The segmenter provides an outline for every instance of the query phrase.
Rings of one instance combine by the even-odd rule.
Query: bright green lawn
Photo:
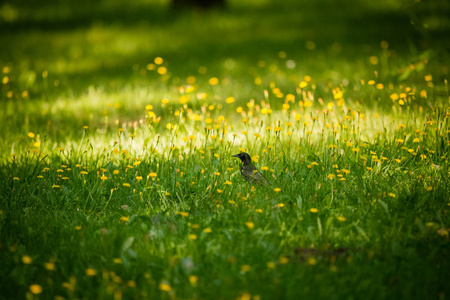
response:
[[[447,299],[450,295],[450,224],[449,135],[448,53],[446,49],[446,4],[439,6],[388,1],[368,4],[363,1],[288,1],[281,4],[268,1],[231,1],[226,11],[172,13],[164,1],[134,1],[126,6],[119,1],[49,1],[46,5],[21,1],[0,6],[1,25],[0,48],[0,299],[21,299]],[[246,150],[272,185],[251,187],[239,174],[239,161],[230,155]]]

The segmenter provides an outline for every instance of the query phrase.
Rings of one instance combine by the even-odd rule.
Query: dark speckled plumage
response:
[[[232,157],[236,157],[240,159],[242,162],[241,169],[241,173],[244,178],[251,184],[271,185],[270,184],[270,183],[256,168],[252,163],[250,155],[244,152],[236,155],[232,155]]]

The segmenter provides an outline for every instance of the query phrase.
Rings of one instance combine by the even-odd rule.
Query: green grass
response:
[[[16,5],[6,4],[0,7],[1,24],[6,30],[1,34],[0,141],[0,298],[11,299],[330,299],[445,299],[449,297],[450,251],[449,129],[448,58],[445,47],[446,24],[432,5],[420,4],[409,6],[393,2],[368,5],[360,2],[286,3],[231,1],[224,11],[173,13],[164,2],[136,1],[124,7],[120,2],[55,2],[42,6],[22,1]],[[272,185],[251,187],[239,174],[239,161],[230,156],[246,150]]]

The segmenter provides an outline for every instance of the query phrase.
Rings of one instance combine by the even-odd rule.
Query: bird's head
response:
[[[232,155],[232,157],[236,157],[240,159],[244,164],[250,164],[251,162],[251,158],[249,154],[244,152],[234,155]]]

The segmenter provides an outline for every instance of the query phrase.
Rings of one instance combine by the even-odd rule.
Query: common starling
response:
[[[251,184],[252,184],[270,185],[270,182],[258,171],[256,167],[252,164],[250,155],[247,153],[243,152],[241,153],[236,155],[232,155],[232,157],[238,157],[242,162],[241,169],[241,173],[244,178]]]

